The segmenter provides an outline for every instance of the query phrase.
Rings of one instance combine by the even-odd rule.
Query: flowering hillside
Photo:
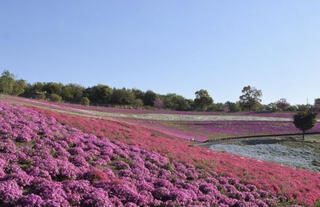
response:
[[[94,135],[85,133],[79,130],[59,123],[52,117],[46,117],[32,110],[20,106],[16,106],[0,103],[0,134],[1,138],[0,149],[0,206],[111,206],[230,206],[266,206],[287,205],[286,198],[260,189],[253,185],[240,183],[238,179],[220,176],[214,172],[208,172],[191,164],[177,162],[155,153],[117,142],[111,142],[106,138],[99,138]]]
[[[203,168],[221,174],[227,175],[238,179],[245,183],[253,184],[259,188],[269,190],[277,194],[284,194],[291,199],[295,200],[308,206],[312,206],[320,197],[320,174],[315,172],[290,168],[269,162],[259,161],[226,153],[221,153],[195,146],[190,143],[177,138],[160,133],[141,126],[127,123],[96,118],[86,118],[78,116],[74,116],[36,108],[32,108],[50,117],[55,117],[59,122],[76,127],[88,133],[92,133],[100,137],[105,137],[125,143],[138,146],[143,149],[151,151],[155,151],[163,155],[180,162],[192,164],[198,168]]]
[[[128,122],[142,125],[155,130],[181,138],[190,140],[193,139],[200,142],[217,139],[234,137],[247,136],[268,135],[291,134],[298,133],[302,133],[294,126],[293,122],[267,121],[159,121],[155,120],[133,119],[118,119]],[[320,123],[317,123],[309,132],[320,132]]]

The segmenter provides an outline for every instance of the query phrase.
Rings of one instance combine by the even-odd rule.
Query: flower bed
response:
[[[115,141],[111,142],[106,138],[85,133],[75,128],[60,124],[52,117],[46,117],[30,109],[23,107],[0,103],[0,206],[48,206],[52,207],[65,206],[123,206],[127,207],[142,206],[279,206],[288,204],[285,197],[276,195],[271,192],[259,189],[253,185],[240,183],[238,179],[219,175],[214,172],[209,172],[189,163],[183,163],[175,161],[156,153]]]
[[[135,145],[150,151],[155,151],[161,154],[178,161],[195,165],[199,168],[204,168],[210,171],[214,170],[216,173],[230,176],[239,179],[243,182],[253,184],[259,188],[270,190],[275,193],[283,193],[291,199],[297,200],[297,202],[302,203],[308,206],[312,206],[320,196],[320,174],[318,173],[305,170],[299,170],[284,166],[268,162],[260,161],[226,153],[221,153],[195,146],[190,143],[171,136],[166,135],[150,129],[141,126],[126,123],[94,118],[86,118],[77,116],[73,116],[41,109],[34,109],[49,116],[54,117],[59,121],[65,124],[76,127],[88,133],[92,133],[102,137],[107,137],[112,140],[117,140],[129,144]]]
[[[261,135],[269,135],[288,134],[301,133],[301,131],[296,128],[292,122],[249,121],[158,121],[154,120],[132,119],[124,119],[120,119],[121,120],[135,124],[137,124],[174,136],[185,139],[192,140],[200,141],[201,142],[209,140],[222,138],[229,137],[250,136]],[[320,132],[320,123],[317,123],[315,127],[307,132]]]

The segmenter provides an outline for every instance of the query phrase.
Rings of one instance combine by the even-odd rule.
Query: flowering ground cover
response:
[[[281,122],[259,121],[159,121],[155,120],[133,119],[118,119],[133,123],[138,124],[170,135],[189,140],[194,139],[194,140],[204,142],[202,141],[212,140],[230,137],[250,136],[261,135],[270,135],[287,134],[302,133],[294,125],[292,122]],[[307,132],[320,132],[320,123],[317,123],[313,129]]]
[[[219,175],[226,175],[238,179],[243,183],[253,184],[260,189],[269,190],[276,194],[284,194],[289,198],[307,206],[313,206],[320,196],[320,174],[315,172],[304,170],[295,169],[268,162],[256,160],[226,153],[217,152],[203,148],[195,146],[189,142],[167,135],[139,125],[130,124],[125,122],[116,121],[94,118],[87,118],[78,116],[74,116],[41,109],[34,109],[50,117],[54,117],[60,122],[80,129],[88,133],[92,133],[100,137],[107,137],[110,139],[137,146],[143,149],[156,152],[173,160],[193,165],[200,169],[205,169],[210,172],[214,171]]]
[[[112,142],[106,138],[93,135],[57,122],[55,118],[44,116],[33,110],[20,106],[14,106],[0,102],[0,206],[37,206],[41,207],[68,206],[123,206],[127,207],[144,206],[285,206],[289,204],[286,197],[277,195],[270,191],[262,190],[251,184],[245,184],[234,178],[220,175],[212,171],[207,171],[190,163],[184,163],[173,160],[154,152],[148,151],[137,146],[129,145],[116,141]]]

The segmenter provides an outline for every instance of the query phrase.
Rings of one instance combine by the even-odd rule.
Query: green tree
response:
[[[90,105],[90,101],[89,98],[85,97],[82,97],[80,103],[81,105],[85,105],[86,106]]]
[[[234,102],[227,101],[225,104],[226,107],[228,108],[229,112],[237,112],[241,111],[240,105],[237,101],[237,103],[232,103]]]
[[[167,94],[164,98],[164,106],[167,108],[174,110],[186,111],[191,109],[191,107],[188,101],[183,97],[179,95],[171,93],[172,94]]]
[[[132,89],[132,93],[134,94],[135,98],[140,99],[143,101],[144,97],[145,97],[145,93],[142,91],[138,89]]]
[[[44,83],[38,82],[35,83],[31,85],[32,84],[27,84],[27,85],[23,94],[24,97],[39,99],[45,99],[46,97],[46,92],[44,91],[43,90]]]
[[[15,83],[15,79],[14,74],[11,73],[7,70],[6,70],[1,74],[0,81],[0,92],[6,94],[12,94]]]
[[[21,79],[22,80],[19,80],[15,81],[12,92],[12,95],[14,95],[18,96],[24,93],[27,86],[26,81]]]
[[[143,106],[143,104],[144,104],[142,99],[138,98],[134,100],[132,104],[133,104],[134,107],[139,108]]]
[[[103,105],[107,105],[111,103],[111,99],[113,91],[113,89],[106,85],[99,84],[90,88],[85,89],[84,94],[84,96],[88,97],[93,104]]]
[[[309,110],[310,111],[302,111],[297,113],[294,117],[294,121],[293,121],[295,126],[303,132],[303,141],[305,138],[305,132],[310,129],[314,127],[316,123],[316,119],[317,113],[313,112]]]
[[[239,97],[240,99],[240,105],[243,110],[247,110],[249,111],[256,110],[260,106],[262,94],[262,91],[248,85],[249,86],[245,86],[242,90],[242,94],[244,94]]]
[[[120,89],[113,89],[113,92],[111,98],[111,102],[112,104],[123,105],[130,105],[134,103],[135,101],[135,97],[133,93],[131,91],[124,88]]]
[[[301,111],[302,112],[311,110],[311,105],[307,104],[300,104],[302,105],[297,105],[297,111]]]
[[[207,90],[202,89],[200,90],[195,92],[196,98],[194,100],[194,104],[196,109],[204,111],[206,111],[209,105],[211,105],[213,102],[213,100],[209,94]]]
[[[76,84],[69,84],[65,86],[64,85],[62,89],[62,93],[61,95],[63,99],[64,100],[69,102],[80,103],[82,99],[84,90],[84,87],[81,86]]]
[[[154,103],[157,98],[157,94],[150,90],[149,90],[144,94],[143,103],[144,101],[144,105],[150,106],[154,106]]]
[[[45,83],[42,88],[43,91],[46,91],[47,94],[56,94],[60,96],[61,96],[62,92],[63,84],[59,83],[51,82],[47,82],[49,83]]]
[[[55,102],[61,102],[62,101],[62,97],[57,94],[53,93],[49,95],[49,100]]]

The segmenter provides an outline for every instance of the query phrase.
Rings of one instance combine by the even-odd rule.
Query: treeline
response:
[[[266,105],[261,104],[262,91],[250,86],[245,86],[242,90],[242,94],[237,102],[215,103],[207,90],[202,89],[195,92],[195,99],[187,99],[180,95],[172,93],[165,95],[158,94],[150,90],[145,92],[138,89],[114,88],[101,84],[86,88],[80,85],[74,84],[69,84],[65,85],[61,83],[51,82],[38,82],[31,84],[22,79],[16,79],[15,75],[6,70],[1,74],[0,81],[0,93],[36,99],[50,100],[56,102],[62,102],[60,101],[85,105],[106,106],[116,106],[126,108],[151,108],[168,109],[184,111],[206,111],[229,112],[251,111],[262,112],[291,111],[291,112],[309,109],[313,106],[309,105],[301,105],[293,106],[288,103],[286,99],[281,99],[277,102]],[[320,105],[320,99],[316,99],[315,106]]]

